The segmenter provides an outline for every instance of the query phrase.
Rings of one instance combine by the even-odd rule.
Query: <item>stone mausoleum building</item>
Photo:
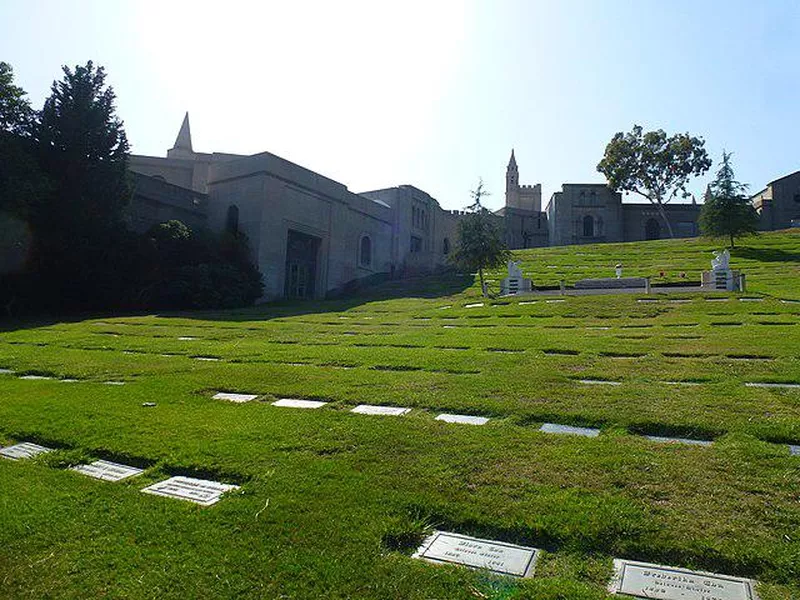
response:
[[[289,298],[320,298],[369,280],[390,276],[430,272],[446,267],[455,244],[459,211],[444,211],[433,197],[411,184],[360,193],[352,192],[344,185],[268,152],[248,156],[222,153],[200,153],[193,150],[187,113],[174,145],[165,157],[131,156],[130,164],[135,190],[129,210],[130,226],[141,232],[155,224],[176,218],[193,228],[246,233],[254,259],[265,278],[264,299]],[[522,185],[513,149],[506,171],[506,205],[494,213],[502,221],[508,246],[513,249],[561,245],[653,240],[668,236],[657,209],[649,203],[623,203],[621,194],[611,191],[605,183],[563,184],[542,209],[542,184]],[[761,217],[762,229],[778,229],[800,224],[800,171],[774,181],[751,199]],[[693,204],[669,204],[664,207],[676,238],[697,236],[700,205]]]
[[[541,205],[541,185],[520,185],[519,171],[513,149],[506,173],[506,206],[495,213],[505,219],[506,242],[513,249],[544,246],[651,240],[669,236],[657,209],[650,203],[623,203],[621,194],[614,192],[605,184],[563,184],[561,190],[554,193],[543,212]],[[694,237],[700,232],[697,223],[701,206],[693,204],[666,204],[665,209],[675,237]]]
[[[768,183],[766,187],[751,197],[751,201],[760,217],[760,230],[776,230],[794,227],[800,227],[800,170]]]
[[[205,226],[215,231],[243,232],[247,235],[255,261],[264,277],[264,299],[289,298],[320,298],[364,280],[399,273],[430,272],[445,266],[455,238],[457,215],[441,209],[437,201],[423,191],[408,185],[357,194],[350,191],[342,184],[267,152],[247,156],[221,153],[200,153],[193,150],[187,113],[175,142],[166,157],[132,156],[130,162],[135,188],[129,214],[131,227],[141,232],[158,223],[177,218],[193,228]]]

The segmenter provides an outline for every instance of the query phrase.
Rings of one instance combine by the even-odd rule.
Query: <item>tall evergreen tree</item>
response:
[[[502,266],[511,256],[504,239],[502,228],[498,218],[482,205],[482,198],[490,194],[482,187],[484,182],[480,181],[476,189],[471,192],[473,203],[466,209],[470,212],[458,221],[458,240],[452,260],[457,266],[472,271],[477,271],[480,279],[482,294],[486,297],[487,291],[484,276],[484,270]]]
[[[735,244],[735,237],[756,233],[759,225],[759,218],[757,213],[746,195],[747,185],[741,183],[735,179],[734,172],[730,162],[731,153],[723,152],[722,163],[714,181],[709,185],[699,219],[700,228],[703,234],[714,237],[729,237],[731,249]]]
[[[122,123],[115,113],[115,95],[112,88],[107,86],[105,70],[89,61],[85,66],[63,67],[63,80],[54,82],[34,129],[41,165],[53,183],[53,194],[31,209],[31,222],[35,237],[36,269],[52,289],[46,290],[58,301],[56,308],[86,308],[111,305],[124,287],[125,272],[120,263],[127,255],[123,248],[129,237],[123,225],[124,209],[130,197],[127,168],[129,147]]]

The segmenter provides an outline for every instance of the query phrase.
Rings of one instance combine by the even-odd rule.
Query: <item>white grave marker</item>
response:
[[[108,381],[102,382],[106,385],[110,385],[119,386],[125,385],[125,381],[112,380]]]
[[[14,371],[10,369],[4,368],[0,368],[0,374],[14,374]]]
[[[436,563],[455,564],[480,569],[486,569],[495,573],[520,577],[532,577],[536,562],[540,552],[538,549],[471,537],[447,532],[436,532],[424,541],[413,557]]]
[[[465,305],[465,308],[472,308],[483,307],[484,305],[484,303],[480,302],[482,303],[477,303],[469,304]]]
[[[28,459],[43,453],[51,452],[53,449],[29,442],[23,442],[4,448],[0,448],[0,456],[13,460]]]
[[[177,338],[180,341],[193,341],[198,339],[198,338],[191,336],[181,336]]]
[[[351,410],[351,412],[360,414],[371,415],[399,416],[405,415],[412,410],[410,408],[370,405],[363,404],[357,406]]]
[[[34,375],[25,375],[20,377],[20,379],[25,380],[50,380],[54,378],[50,376]]]
[[[71,469],[94,478],[106,481],[114,482],[141,474],[143,470],[138,468],[103,460],[99,460],[90,464],[78,465]]]
[[[705,446],[709,446],[713,443],[708,440],[700,440],[685,438],[670,437],[660,436],[646,435],[645,438],[652,441],[663,443],[678,443]]]
[[[205,506],[210,506],[218,501],[223,493],[240,487],[236,485],[219,483],[214,481],[198,479],[180,476],[176,476],[152,485],[140,491],[156,495],[190,501]]]
[[[544,423],[540,428],[540,432],[561,434],[578,435],[589,437],[597,437],[600,433],[599,429],[564,425],[551,423]]]
[[[800,445],[789,445],[789,449],[790,455],[800,456]]]
[[[583,384],[590,385],[606,385],[617,386],[621,385],[621,382],[606,380],[582,379],[578,381]]]
[[[272,403],[273,406],[294,408],[313,409],[320,408],[328,403],[324,401],[319,401],[299,399],[294,399],[284,398]]]
[[[258,396],[254,394],[245,394],[235,393],[219,392],[213,396],[213,399],[225,400],[238,403],[242,403],[246,402],[251,401],[257,398]]]
[[[488,418],[484,417],[468,415],[452,414],[443,413],[437,416],[435,420],[451,423],[461,424],[480,425],[486,424],[489,420]]]
[[[657,598],[663,600],[757,600],[753,581],[748,579],[689,570],[647,563],[614,559],[614,575],[608,589],[612,593],[624,594],[640,598]]]
[[[792,383],[771,383],[753,382],[749,382],[744,384],[748,387],[767,388],[771,388],[796,389],[800,388],[800,384]]]

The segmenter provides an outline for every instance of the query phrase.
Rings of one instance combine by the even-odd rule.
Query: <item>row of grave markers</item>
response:
[[[614,573],[607,589],[612,593],[645,598],[658,598],[664,600],[757,600],[754,580],[624,559],[614,559]],[[425,540],[413,556],[433,563],[461,565],[476,569],[484,569],[497,574],[523,578],[533,577],[537,561],[541,553],[540,549],[472,537],[450,532],[436,531]]]
[[[782,382],[744,382],[745,387],[772,389],[800,389],[800,383]],[[20,376],[19,380],[36,381],[47,381],[54,380],[64,383],[78,383],[86,380],[70,378],[59,378],[51,376],[29,374]],[[214,398],[240,402],[244,402],[255,399],[258,395],[226,393],[220,393]],[[602,379],[579,379],[574,380],[584,385],[598,385],[621,386],[624,382]],[[661,381],[661,384],[679,386],[701,386],[705,382],[672,380],[673,381]],[[125,385],[126,381],[112,380],[101,382],[106,385],[120,386]],[[0,368],[0,375],[14,375],[15,371],[5,368]],[[316,366],[309,363],[279,363],[295,366]],[[637,356],[612,356],[609,358],[640,358]],[[199,360],[211,360],[218,361],[218,358],[203,358]],[[301,408],[314,408],[318,406],[295,406]],[[756,358],[750,360],[767,360],[764,358]],[[340,367],[344,369],[353,367]],[[728,357],[734,359],[738,357]],[[326,404],[322,402],[320,406]]]
[[[754,580],[622,559],[614,559],[614,574],[608,588],[611,593],[618,593],[644,598],[656,597],[665,600],[757,600]],[[440,564],[452,564],[491,571],[496,574],[524,578],[533,577],[537,560],[541,551],[535,548],[467,536],[456,533],[437,531],[423,541],[413,557]],[[176,476],[143,488],[142,492],[155,495],[186,500],[205,506],[215,504],[223,494],[240,486],[180,476]],[[114,482],[142,474],[142,469],[99,459],[91,464],[73,466],[73,470],[104,481]],[[0,450],[0,456],[14,460],[30,458],[53,450],[31,442],[23,442]],[[313,401],[294,401],[290,405],[285,402],[280,406],[297,406],[296,402],[308,403]],[[362,405],[362,410],[377,408],[392,408]],[[375,413],[370,411],[366,414],[398,414],[385,412]],[[318,407],[305,404],[305,408]]]
[[[576,435],[587,437],[598,437],[601,429],[574,426],[552,423],[543,423],[538,430],[545,433]],[[402,416],[409,413],[413,409],[406,407],[360,404],[349,411],[357,414],[387,416]],[[442,413],[435,417],[435,420],[455,424],[484,425],[489,422],[490,418],[473,415]],[[274,406],[290,408],[311,409],[317,409],[329,404],[325,401],[285,398],[270,403]],[[701,446],[710,446],[713,442],[709,440],[649,435],[642,435],[647,440],[662,443],[678,443]],[[252,401],[258,398],[258,394],[251,394],[224,392],[217,392],[212,399],[223,400],[238,403],[244,403]],[[789,445],[788,446],[791,455],[800,455],[800,445]]]
[[[240,487],[236,485],[182,476],[175,476],[146,487],[140,490],[145,493],[166,497],[186,500],[204,506],[209,506],[217,503],[223,494]],[[75,471],[102,481],[115,482],[142,474],[144,469],[104,460],[98,460],[88,464],[77,465],[69,468]],[[28,459],[54,450],[31,442],[22,442],[8,447],[0,448],[0,456],[13,460]]]

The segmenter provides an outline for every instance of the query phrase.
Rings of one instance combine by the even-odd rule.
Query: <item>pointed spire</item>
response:
[[[516,164],[514,149],[512,148],[511,156],[510,159],[508,167],[510,169],[516,169],[517,167],[517,162]]]
[[[188,151],[193,153],[192,146],[188,112],[187,110],[179,132],[173,147],[173,150],[179,149]]]

